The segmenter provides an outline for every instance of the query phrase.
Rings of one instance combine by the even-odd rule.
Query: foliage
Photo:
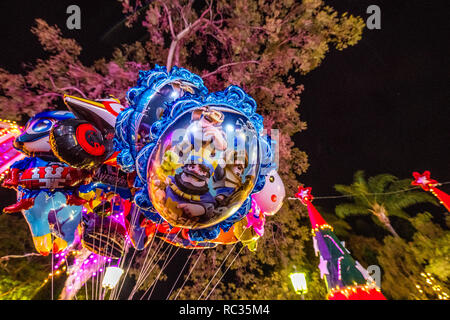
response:
[[[47,257],[31,256],[22,258],[12,258],[8,259],[4,258],[0,261],[0,300],[29,300],[41,286],[43,280],[47,277],[50,266]],[[12,216],[0,216],[0,258],[12,255],[19,255],[34,251],[34,247],[25,220],[20,217]]]
[[[430,194],[417,190],[411,190],[411,179],[405,179],[401,180],[390,174],[381,174],[365,179],[364,172],[360,170],[355,173],[353,183],[350,185],[335,184],[335,189],[341,193],[352,197],[353,202],[338,204],[335,209],[337,216],[342,218],[353,215],[371,215],[374,222],[383,226],[395,236],[398,236],[395,230],[392,228],[389,216],[396,216],[407,220],[409,215],[403,210],[415,204],[426,203],[431,203],[438,205],[436,199]]]
[[[418,299],[422,300],[437,299],[442,292],[450,293],[450,283],[448,279],[448,261],[450,246],[450,232],[448,226],[442,226],[432,221],[432,216],[428,213],[423,213],[408,219],[416,229],[411,242],[399,237],[387,236],[381,242],[373,238],[350,235],[348,246],[354,257],[364,265],[379,265],[381,269],[381,290],[390,299],[402,300]],[[433,286],[441,286],[441,291],[433,290]]]

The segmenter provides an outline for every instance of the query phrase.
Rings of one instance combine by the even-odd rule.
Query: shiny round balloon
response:
[[[246,115],[235,109],[214,104],[191,108],[179,115],[165,130],[160,137],[148,160],[147,169],[148,193],[155,208],[162,217],[173,226],[190,229],[202,229],[218,224],[234,214],[241,206],[251,193],[259,174],[260,158],[258,134],[256,129]]]
[[[261,191],[252,195],[253,200],[256,202],[260,210],[266,215],[273,215],[280,210],[281,206],[283,205],[283,201],[285,197],[285,190],[284,185],[281,179],[276,170],[271,170],[267,175],[265,185]]]
[[[141,150],[155,139],[153,124],[163,118],[171,104],[178,99],[191,95],[200,96],[207,94],[208,90],[204,85],[201,77],[188,71],[188,70],[174,66],[168,71],[166,67],[156,65],[154,69],[147,71],[139,71],[139,75],[137,81],[137,85],[129,89],[126,95],[129,107],[119,113],[115,125],[115,134],[114,145],[120,152],[117,157],[117,163],[125,172],[131,172],[135,170],[135,160]]]
[[[101,131],[85,120],[70,119],[58,122],[52,129],[49,136],[50,144],[55,155],[62,161],[73,167],[87,169],[94,169],[101,165],[106,159],[110,153],[110,148],[112,148],[104,139]]]
[[[187,92],[193,94],[197,92],[197,88],[191,83],[179,80],[173,80],[163,85],[155,90],[150,89],[142,93],[139,97],[139,104],[141,104],[143,109],[137,117],[135,130],[136,144],[136,152],[138,152],[146,145],[150,142],[152,136],[150,128],[155,121],[159,120],[169,104],[181,97]]]

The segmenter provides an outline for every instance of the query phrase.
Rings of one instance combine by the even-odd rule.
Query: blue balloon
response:
[[[44,255],[48,255],[51,251],[58,252],[70,246],[74,241],[76,236],[77,228],[81,221],[82,213],[82,206],[70,206],[66,205],[66,195],[60,192],[51,193],[47,191],[40,191],[34,200],[34,206],[27,210],[23,210],[23,214],[30,228],[37,251]]]

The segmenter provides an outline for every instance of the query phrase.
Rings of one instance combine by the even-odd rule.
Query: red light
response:
[[[277,201],[277,197],[274,193],[271,197],[272,202],[276,202]]]

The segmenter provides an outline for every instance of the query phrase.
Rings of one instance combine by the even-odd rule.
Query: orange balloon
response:
[[[221,244],[232,244],[238,242],[238,240],[235,235],[234,232],[234,226],[233,226],[226,232],[225,232],[222,230],[221,230],[219,235],[216,239],[210,240],[209,241],[209,242]]]

